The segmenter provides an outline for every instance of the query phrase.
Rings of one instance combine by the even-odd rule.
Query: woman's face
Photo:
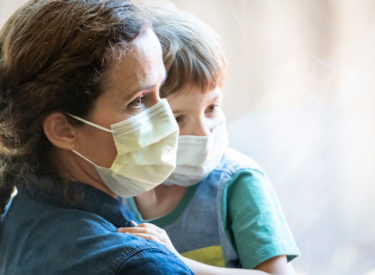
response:
[[[159,95],[159,89],[165,78],[165,69],[163,64],[160,44],[156,36],[151,30],[147,30],[144,34],[135,39],[133,45],[124,56],[122,56],[117,65],[110,69],[104,81],[104,93],[97,99],[87,120],[109,129],[112,124],[122,121],[146,109],[155,104],[160,100]],[[110,168],[117,154],[112,134],[87,125],[78,129],[78,141],[75,150],[79,152],[86,157],[98,165]],[[82,163],[86,169],[94,170],[93,166]],[[75,159],[81,162],[86,160],[79,159]],[[97,176],[95,172],[88,172],[93,173]]]

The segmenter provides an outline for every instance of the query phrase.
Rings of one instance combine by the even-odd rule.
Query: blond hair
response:
[[[217,34],[211,27],[199,20],[191,14],[177,10],[176,8],[163,6],[154,6],[149,8],[151,14],[153,29],[159,39],[162,46],[164,64],[167,71],[167,78],[160,92],[161,96],[165,97],[185,87],[198,87],[203,92],[214,88],[218,86],[222,87],[224,83],[226,63],[222,48],[220,47]]]

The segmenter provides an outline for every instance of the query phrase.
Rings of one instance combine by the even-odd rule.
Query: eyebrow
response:
[[[221,94],[216,94],[214,97],[209,100],[211,102],[215,100],[220,99],[222,97]]]
[[[145,91],[154,89],[157,85],[155,83],[154,85],[150,85],[142,87],[136,90],[133,94],[135,94],[142,91]],[[160,86],[162,86],[166,80],[166,78],[167,76],[165,67],[163,66],[164,69],[163,70],[162,76],[160,84]]]
[[[143,91],[153,90],[152,89],[157,85],[147,85],[149,86],[145,86],[141,87],[134,91],[129,94],[128,94],[123,97],[123,101],[125,102],[128,101],[134,97],[134,95],[135,95]]]
[[[126,100],[126,101],[130,99],[136,94],[143,91],[147,91],[152,90],[156,88],[157,84],[155,84],[151,85],[143,86],[139,88],[134,91],[129,95],[123,98]],[[166,72],[165,68],[163,71],[163,77],[161,82],[160,85],[161,86],[165,83],[167,75]]]
[[[214,97],[209,100],[209,103],[211,103],[211,102],[216,100],[222,98],[221,94],[216,94]],[[175,115],[182,113],[186,111],[185,109],[179,109],[175,110],[172,110]]]
[[[133,95],[138,93],[142,91],[154,90],[153,89],[157,86],[155,83],[154,85],[150,85],[141,87],[132,93]]]
[[[181,110],[174,110],[176,111],[172,110],[173,114],[177,114],[182,113],[185,111],[183,110],[179,109]]]

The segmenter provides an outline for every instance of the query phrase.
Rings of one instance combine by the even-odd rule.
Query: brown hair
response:
[[[218,86],[222,87],[225,79],[226,60],[222,49],[219,44],[216,32],[206,24],[202,22],[189,13],[180,11],[173,7],[161,6],[150,7],[153,29],[155,33],[158,37],[162,46],[164,64],[167,71],[167,78],[160,91],[161,96],[165,97],[183,88],[190,87],[198,87],[203,92],[214,88]]]
[[[96,99],[102,92],[101,83],[104,73],[125,50],[137,36],[144,32],[148,25],[147,19],[131,2],[119,0],[35,0],[27,3],[11,16],[0,32],[0,211],[9,199],[16,178],[31,174],[45,174],[56,175],[56,170],[50,163],[52,146],[44,134],[42,124],[44,117],[50,113],[58,111],[84,117],[88,115]]]

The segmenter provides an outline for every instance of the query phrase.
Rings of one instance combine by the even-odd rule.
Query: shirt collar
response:
[[[18,188],[21,195],[24,194],[28,195],[35,199],[49,202],[60,207],[69,208],[73,208],[97,214],[118,227],[129,227],[133,226],[131,220],[137,221],[133,215],[124,205],[121,198],[116,199],[102,191],[89,185],[78,182],[63,182],[59,179],[45,176],[31,176],[26,179],[22,179],[29,181],[25,184],[20,184]],[[60,187],[64,185],[64,189]]]

